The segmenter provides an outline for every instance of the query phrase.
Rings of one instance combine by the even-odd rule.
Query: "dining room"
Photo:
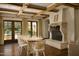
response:
[[[70,3],[0,3],[0,56],[68,56],[71,50],[69,50],[69,48],[72,49],[72,47],[70,48],[71,45],[68,44],[76,42],[75,41],[74,36],[75,38],[75,32],[74,27],[75,29],[74,23],[75,17],[79,18],[78,17],[73,15],[77,14],[78,10],[74,9],[77,8],[78,4]],[[76,13],[73,12],[77,11],[76,12]]]

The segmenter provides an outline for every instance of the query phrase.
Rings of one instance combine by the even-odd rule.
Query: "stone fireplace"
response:
[[[60,30],[60,25],[56,25],[58,26],[50,26],[51,39],[53,40],[62,41],[62,34]]]
[[[55,24],[50,24],[50,30],[49,28],[50,32],[50,39],[47,40],[46,43],[51,46],[59,49],[63,49],[67,48],[67,24],[65,23],[59,23]]]
[[[67,37],[68,31],[67,33],[68,27],[67,18],[66,9],[64,8],[59,8],[59,11],[58,12],[54,12],[50,13],[49,21],[50,21],[49,27],[50,37],[46,42],[46,44],[50,45],[51,46],[59,49],[63,49],[67,48],[68,41]]]

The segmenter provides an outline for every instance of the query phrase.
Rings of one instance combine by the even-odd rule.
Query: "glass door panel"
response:
[[[35,36],[36,36],[37,32],[37,26],[36,22],[32,22],[32,35]]]
[[[31,24],[31,22],[28,22],[28,35],[31,36],[32,36]]]
[[[22,30],[22,26],[21,28],[22,24],[22,22],[20,21],[4,21],[4,40],[9,41],[17,41],[14,39],[17,39],[17,35],[20,34],[21,34]]]
[[[4,21],[4,40],[12,40],[12,22],[8,21]]]
[[[21,22],[14,22],[14,28],[15,34],[14,32],[15,37],[14,35],[15,39],[18,39],[17,35],[21,34],[22,29],[21,28],[21,24],[22,26]]]
[[[29,21],[28,24],[28,35],[31,36],[37,36],[37,22],[35,21]]]

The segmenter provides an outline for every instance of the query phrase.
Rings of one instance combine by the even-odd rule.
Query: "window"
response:
[[[35,21],[29,21],[28,24],[28,35],[33,36],[37,36],[38,32],[37,34],[37,27],[38,29],[37,24],[37,22]]]

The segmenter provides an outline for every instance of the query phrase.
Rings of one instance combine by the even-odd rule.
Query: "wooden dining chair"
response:
[[[18,44],[19,54],[23,53],[21,52],[24,51],[23,48],[26,50],[28,50],[28,42],[27,42],[22,39],[28,39],[26,37],[22,35],[18,35]],[[26,52],[27,54],[28,56],[28,51]]]
[[[33,48],[33,55],[34,55],[38,56],[40,51],[45,57],[45,40],[41,40],[39,41],[34,43]]]

